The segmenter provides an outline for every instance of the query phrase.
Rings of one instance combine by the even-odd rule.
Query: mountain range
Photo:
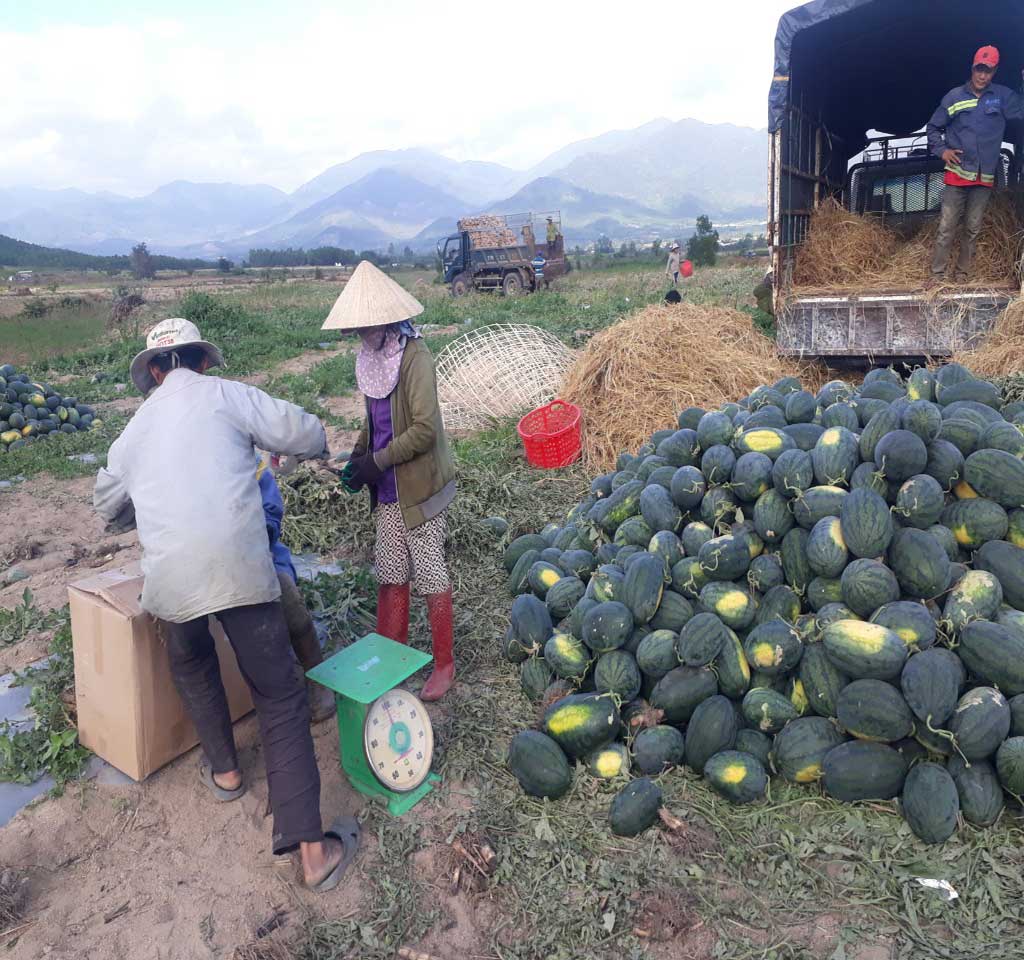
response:
[[[756,223],[764,219],[767,132],[725,124],[657,119],[634,129],[612,131],[562,147],[528,170],[515,170],[495,163],[453,160],[423,148],[371,152],[332,166],[289,194],[272,186],[175,181],[139,198],[69,189],[0,188],[0,233],[35,243],[106,255],[126,253],[141,239],[155,252],[181,256],[243,256],[251,248],[338,246],[360,250],[409,245],[417,252],[432,250],[437,240],[454,230],[456,219],[469,214],[560,211],[568,245],[590,242],[604,233],[615,242],[686,235],[698,214],[707,213],[718,223]]]

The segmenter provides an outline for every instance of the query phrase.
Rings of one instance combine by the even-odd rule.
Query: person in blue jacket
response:
[[[292,647],[305,673],[322,662],[323,655],[313,622],[297,584],[297,577],[290,550],[280,539],[281,525],[284,515],[284,504],[272,470],[267,459],[262,457],[257,467],[257,474],[272,559],[281,588],[281,603]],[[324,721],[335,713],[335,700],[330,690],[320,684],[306,680],[312,723]]]
[[[940,223],[932,265],[933,282],[940,280],[945,273],[953,244],[963,220],[964,226],[955,276],[959,283],[967,280],[986,208],[994,187],[1007,120],[1024,120],[1024,99],[1010,88],[992,83],[999,63],[999,52],[994,46],[986,46],[976,51],[970,81],[951,90],[942,100],[927,126],[929,151],[945,163],[944,187]]]

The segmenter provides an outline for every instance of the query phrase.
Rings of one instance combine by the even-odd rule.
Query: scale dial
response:
[[[411,693],[396,687],[375,700],[368,708],[364,726],[364,743],[367,762],[377,779],[390,790],[397,792],[408,792],[419,786],[430,773],[434,743],[432,727],[429,716],[422,702]]]

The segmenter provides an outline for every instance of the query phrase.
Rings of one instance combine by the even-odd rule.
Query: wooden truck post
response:
[[[536,290],[538,286],[537,269],[534,260],[539,255],[544,258],[542,272],[544,285],[567,272],[559,210],[536,214],[486,215],[464,218],[457,223],[459,232],[438,243],[438,251],[444,270],[444,279],[455,297],[463,296],[472,290],[500,291],[508,297]],[[556,240],[550,244],[546,242],[548,217],[552,220],[557,230]]]

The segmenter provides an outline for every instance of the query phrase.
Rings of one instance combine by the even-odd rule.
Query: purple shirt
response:
[[[369,398],[372,433],[372,452],[376,453],[386,448],[393,438],[393,428],[391,416],[390,396],[382,399]],[[398,499],[394,467],[389,467],[377,482],[377,495],[379,503],[395,503]]]

